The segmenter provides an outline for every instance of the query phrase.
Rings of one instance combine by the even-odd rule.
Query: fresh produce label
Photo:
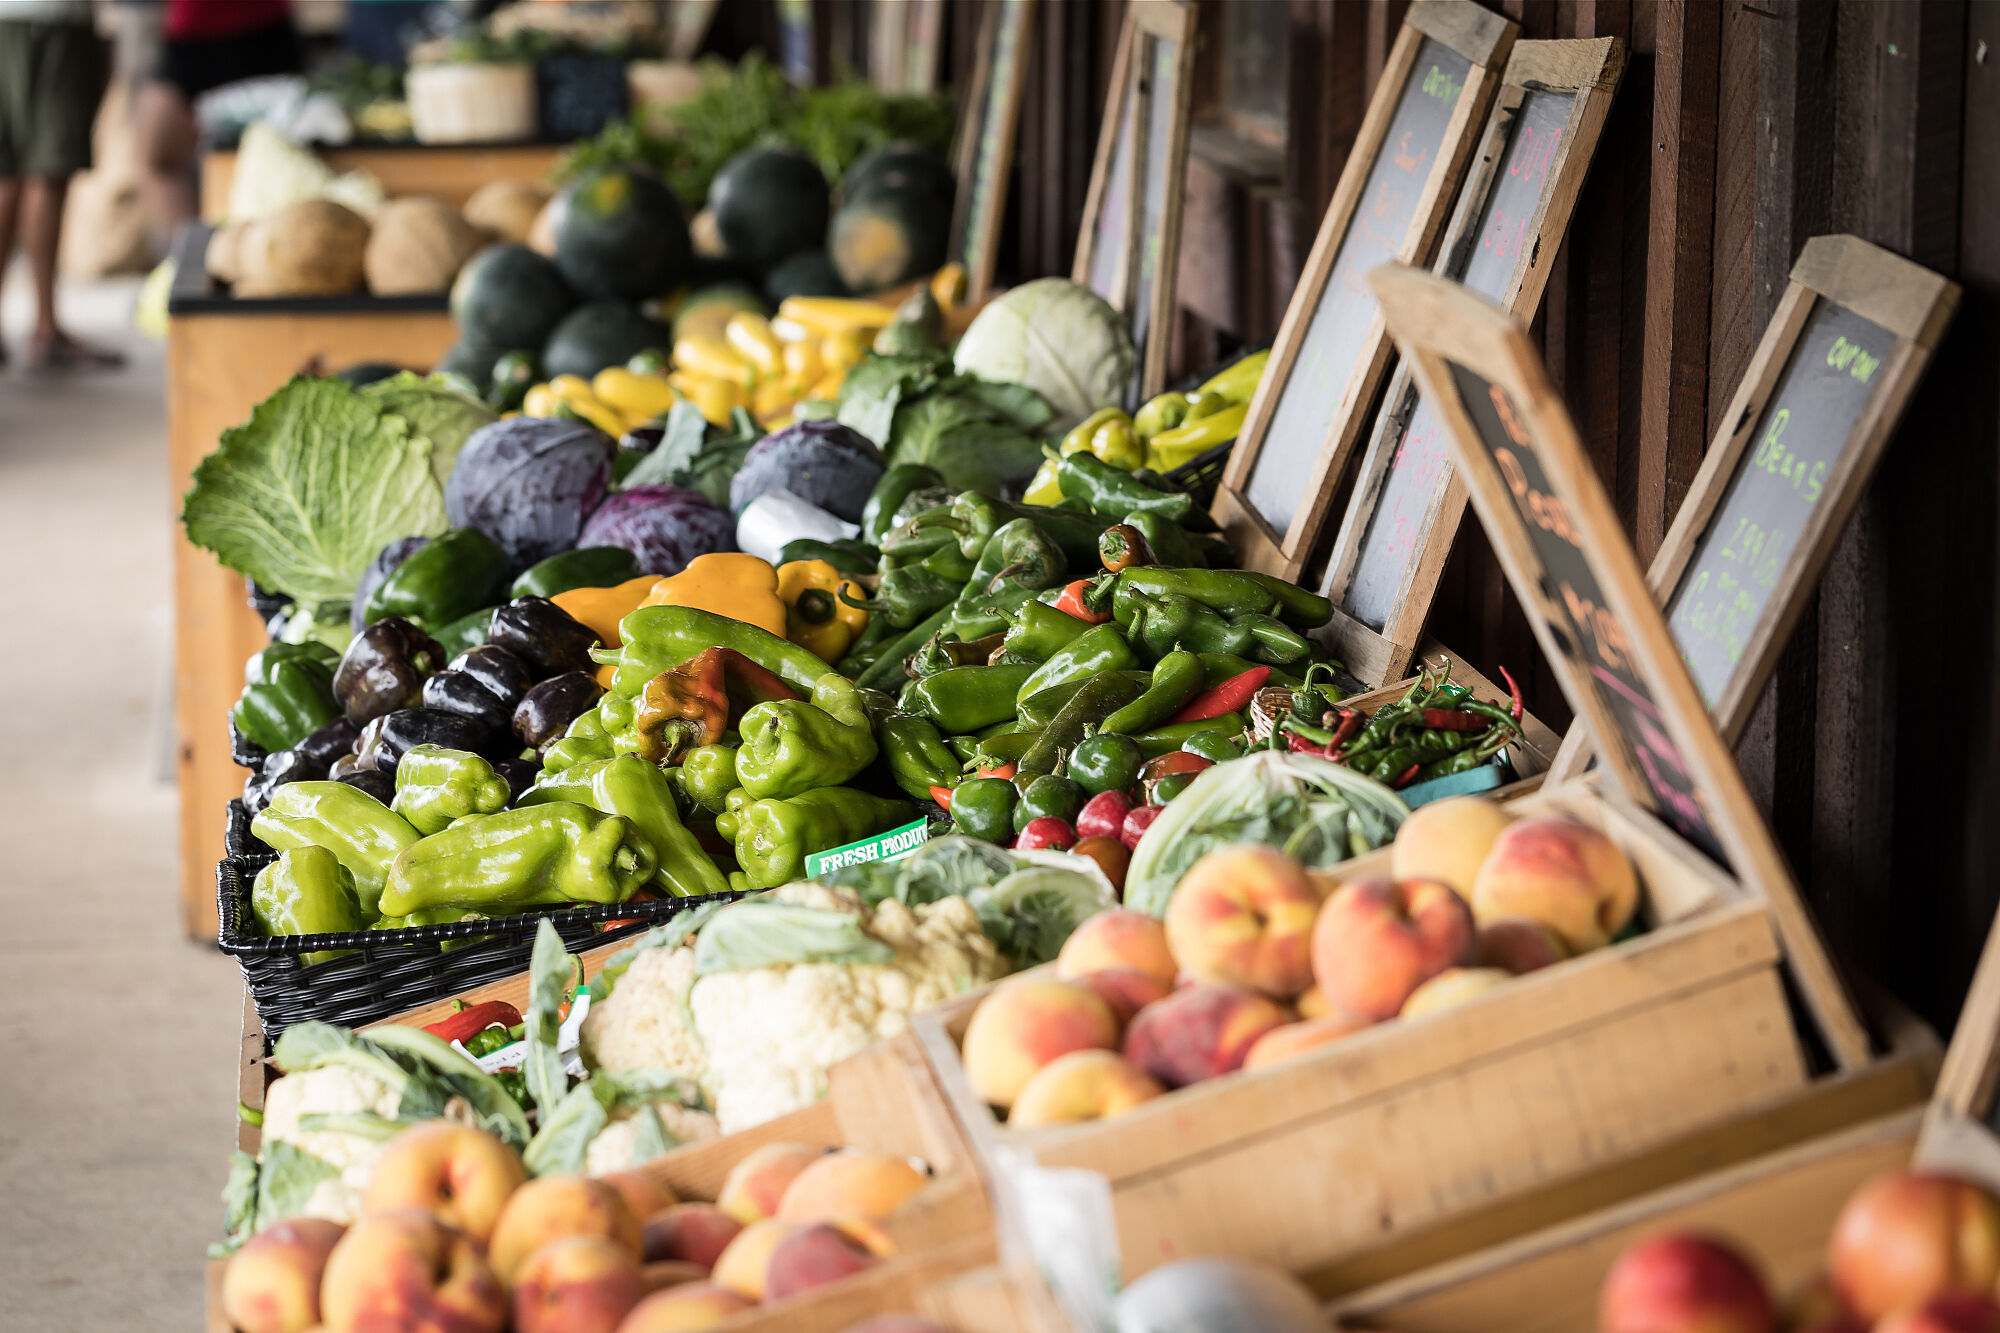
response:
[[[922,818],[882,834],[827,851],[809,854],[806,860],[806,875],[813,877],[852,865],[897,859],[917,850],[928,839],[928,822]]]

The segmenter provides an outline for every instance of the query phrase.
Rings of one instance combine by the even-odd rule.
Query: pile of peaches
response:
[[[1484,797],[1461,797],[1422,806],[1403,826],[1391,852],[1391,876],[1337,880],[1267,846],[1247,844],[1217,849],[1195,863],[1177,886],[1162,922],[1130,909],[1109,910],[1084,922],[1060,950],[1053,972],[1028,973],[999,984],[971,1016],[960,1052],[974,1092],[1020,1129],[1115,1116],[1168,1091],[1230,1072],[1270,1066],[1383,1021],[1441,1013],[1519,975],[1608,944],[1630,923],[1640,888],[1631,862],[1611,839],[1587,823],[1551,815],[1515,819]]]
[[[864,1271],[891,1256],[895,1247],[881,1223],[926,1184],[926,1174],[904,1158],[846,1148],[831,1150],[778,1141],[755,1149],[734,1165],[715,1202],[681,1201],[653,1177],[638,1171],[596,1178],[558,1174],[528,1180],[517,1152],[482,1130],[438,1120],[403,1131],[376,1162],[354,1224],[299,1217],[261,1230],[231,1256],[222,1280],[222,1310],[239,1333],[360,1333],[443,1329],[464,1333],[663,1333],[716,1328],[740,1312]]]
[[[1754,1265],[1727,1240],[1693,1233],[1667,1233],[1644,1240],[1621,1254],[1599,1292],[1599,1333],[1777,1333],[1782,1328],[1804,1333],[2000,1333],[2000,1199],[1975,1183],[1942,1172],[1900,1171],[1875,1178],[1854,1193],[1840,1212],[1830,1240],[1825,1274],[1796,1298],[1786,1319]]]

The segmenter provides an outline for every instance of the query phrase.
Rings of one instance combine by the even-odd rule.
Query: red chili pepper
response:
[[[1431,729],[1467,732],[1483,731],[1492,725],[1492,719],[1456,709],[1427,708],[1421,711],[1425,726]]]
[[[1287,749],[1293,753],[1302,753],[1326,757],[1330,755],[1330,749],[1294,732],[1286,732]]]
[[[1422,765],[1418,763],[1414,763],[1399,776],[1389,784],[1391,788],[1399,790],[1408,785],[1421,769]]]
[[[1010,779],[1017,775],[1017,764],[1013,761],[1009,761],[996,766],[983,767],[976,770],[976,776],[983,778],[991,778]]]
[[[1524,710],[1523,697],[1519,686],[1503,663],[1498,669],[1509,689],[1512,702],[1512,717],[1517,723],[1521,720]]]
[[[1213,761],[1185,751],[1171,751],[1146,762],[1141,771],[1141,781],[1150,781],[1180,773],[1197,773],[1213,765]]]
[[[1080,579],[1065,586],[1054,604],[1055,608],[1073,617],[1093,625],[1105,623],[1113,618],[1111,611],[1095,612],[1085,604],[1084,596],[1094,581],[1090,579]]]
[[[953,792],[950,788],[934,785],[929,788],[929,792],[933,800],[947,812],[950,810]]]
[[[492,1026],[514,1027],[522,1022],[522,1016],[516,1007],[504,1001],[490,1001],[469,1006],[437,1022],[425,1026],[425,1030],[448,1042],[463,1042]]]
[[[1347,742],[1353,738],[1367,721],[1366,716],[1358,709],[1340,709],[1340,724],[1333,729],[1333,734],[1328,747],[1330,753],[1336,753],[1344,748]]]
[[[1244,709],[1270,676],[1270,666],[1258,666],[1227,679],[1196,697],[1163,725],[1169,725],[1221,717]]]

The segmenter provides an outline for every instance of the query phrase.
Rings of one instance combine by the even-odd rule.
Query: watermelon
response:
[[[747,286],[736,283],[727,283],[694,290],[673,313],[672,328],[674,342],[688,335],[708,335],[722,338],[728,319],[739,311],[767,315],[770,310],[761,295]]]
[[[623,365],[641,351],[670,344],[671,329],[644,316],[635,307],[620,301],[593,301],[576,309],[555,327],[542,351],[542,367],[547,375],[575,374],[588,378],[608,366]]]
[[[475,254],[460,271],[450,290],[450,310],[463,338],[498,348],[539,347],[559,321],[578,303],[554,264],[525,245],[508,243],[489,246]]]
[[[954,201],[949,194],[937,194],[927,184],[878,173],[857,192],[847,196],[832,222],[827,244],[834,268],[849,289],[860,292],[876,291],[933,271],[945,261],[949,246]]]
[[[917,192],[943,198],[948,202],[955,198],[956,186],[952,167],[939,155],[913,143],[895,142],[874,150],[857,159],[843,175],[839,184],[838,197],[844,203],[879,185],[891,187],[900,193]]]
[[[627,166],[605,166],[582,173],[565,186],[552,203],[555,265],[569,284],[586,299],[635,301],[665,294],[686,280],[692,256],[686,216],[673,192],[650,171]]]
[[[826,251],[816,248],[795,255],[772,269],[765,282],[765,294],[774,305],[792,296],[847,296],[851,292],[842,281]]]
[[[765,273],[796,253],[823,245],[830,208],[828,182],[811,158],[795,147],[776,145],[748,149],[729,160],[713,179],[707,203],[729,256]]]

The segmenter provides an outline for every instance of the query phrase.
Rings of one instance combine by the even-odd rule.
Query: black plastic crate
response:
[[[539,908],[513,915],[432,926],[301,936],[267,936],[257,929],[249,913],[249,894],[254,875],[277,857],[249,832],[249,818],[240,801],[231,801],[225,843],[228,854],[217,866],[219,946],[238,960],[268,1042],[293,1023],[316,1020],[347,1026],[366,1024],[527,970],[540,921],[551,920],[571,952],[632,937],[704,902],[733,900],[738,894],[584,906]],[[305,966],[301,954],[330,949],[353,950],[339,957]],[[606,930],[601,926],[612,921],[628,923]]]

